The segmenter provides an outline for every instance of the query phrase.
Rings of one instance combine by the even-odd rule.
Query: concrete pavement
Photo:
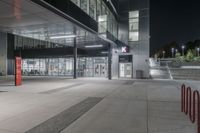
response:
[[[28,131],[34,133],[34,128],[39,127],[38,133],[50,133],[41,129],[43,124],[49,126],[49,129],[55,127],[51,123],[60,124],[57,122],[66,122],[69,118],[72,122],[61,129],[58,129],[63,133],[196,133],[196,125],[190,123],[189,119],[180,110],[180,88],[178,88],[182,82],[167,80],[115,80],[109,81],[106,79],[98,79],[85,78],[81,79],[75,80],[70,79],[40,80],[35,79],[33,83],[29,80],[25,81],[24,86],[16,87],[9,85],[8,87],[6,82],[1,82],[0,91],[6,91],[0,93],[0,133],[23,133]],[[84,106],[85,105],[78,106],[82,102],[89,97],[102,99],[101,101],[90,107],[89,111],[87,110],[79,116],[72,113],[73,111],[72,107],[77,107],[76,110],[84,110]],[[85,106],[91,104],[88,101]],[[62,113],[66,117],[60,117]],[[55,117],[59,115],[59,119]]]

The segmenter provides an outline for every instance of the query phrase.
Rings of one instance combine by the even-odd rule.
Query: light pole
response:
[[[163,53],[163,58],[165,58],[165,51],[161,52]]]
[[[174,55],[174,48],[171,48],[172,55],[172,59]]]
[[[175,49],[175,57],[178,52],[178,49]]]
[[[197,54],[199,58],[199,56],[200,48],[198,46],[197,50]]]
[[[183,44],[181,48],[182,48],[182,56],[184,56],[184,52],[185,46]]]

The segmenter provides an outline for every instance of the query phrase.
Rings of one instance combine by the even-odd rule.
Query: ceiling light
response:
[[[69,38],[73,38],[77,36],[75,35],[65,35],[63,36],[53,36],[49,38],[52,39],[56,39]]]
[[[103,51],[100,53],[104,54],[108,54],[108,52],[107,51]]]
[[[85,48],[100,48],[104,46],[102,45],[89,45],[85,46]]]

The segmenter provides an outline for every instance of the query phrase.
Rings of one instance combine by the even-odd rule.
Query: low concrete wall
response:
[[[191,69],[177,68],[170,68],[170,70],[171,74],[174,79],[183,79],[188,80],[186,79],[191,80],[200,80],[200,69]]]

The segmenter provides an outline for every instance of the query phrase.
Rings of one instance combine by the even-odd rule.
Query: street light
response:
[[[172,55],[172,59],[174,55],[174,48],[171,49]]]
[[[163,58],[165,58],[165,53],[167,52],[163,51],[162,54],[163,52]]]
[[[199,56],[200,48],[198,46],[197,50],[197,54],[199,58]]]
[[[184,56],[184,52],[185,46],[183,44],[181,48],[182,48],[182,56]]]

